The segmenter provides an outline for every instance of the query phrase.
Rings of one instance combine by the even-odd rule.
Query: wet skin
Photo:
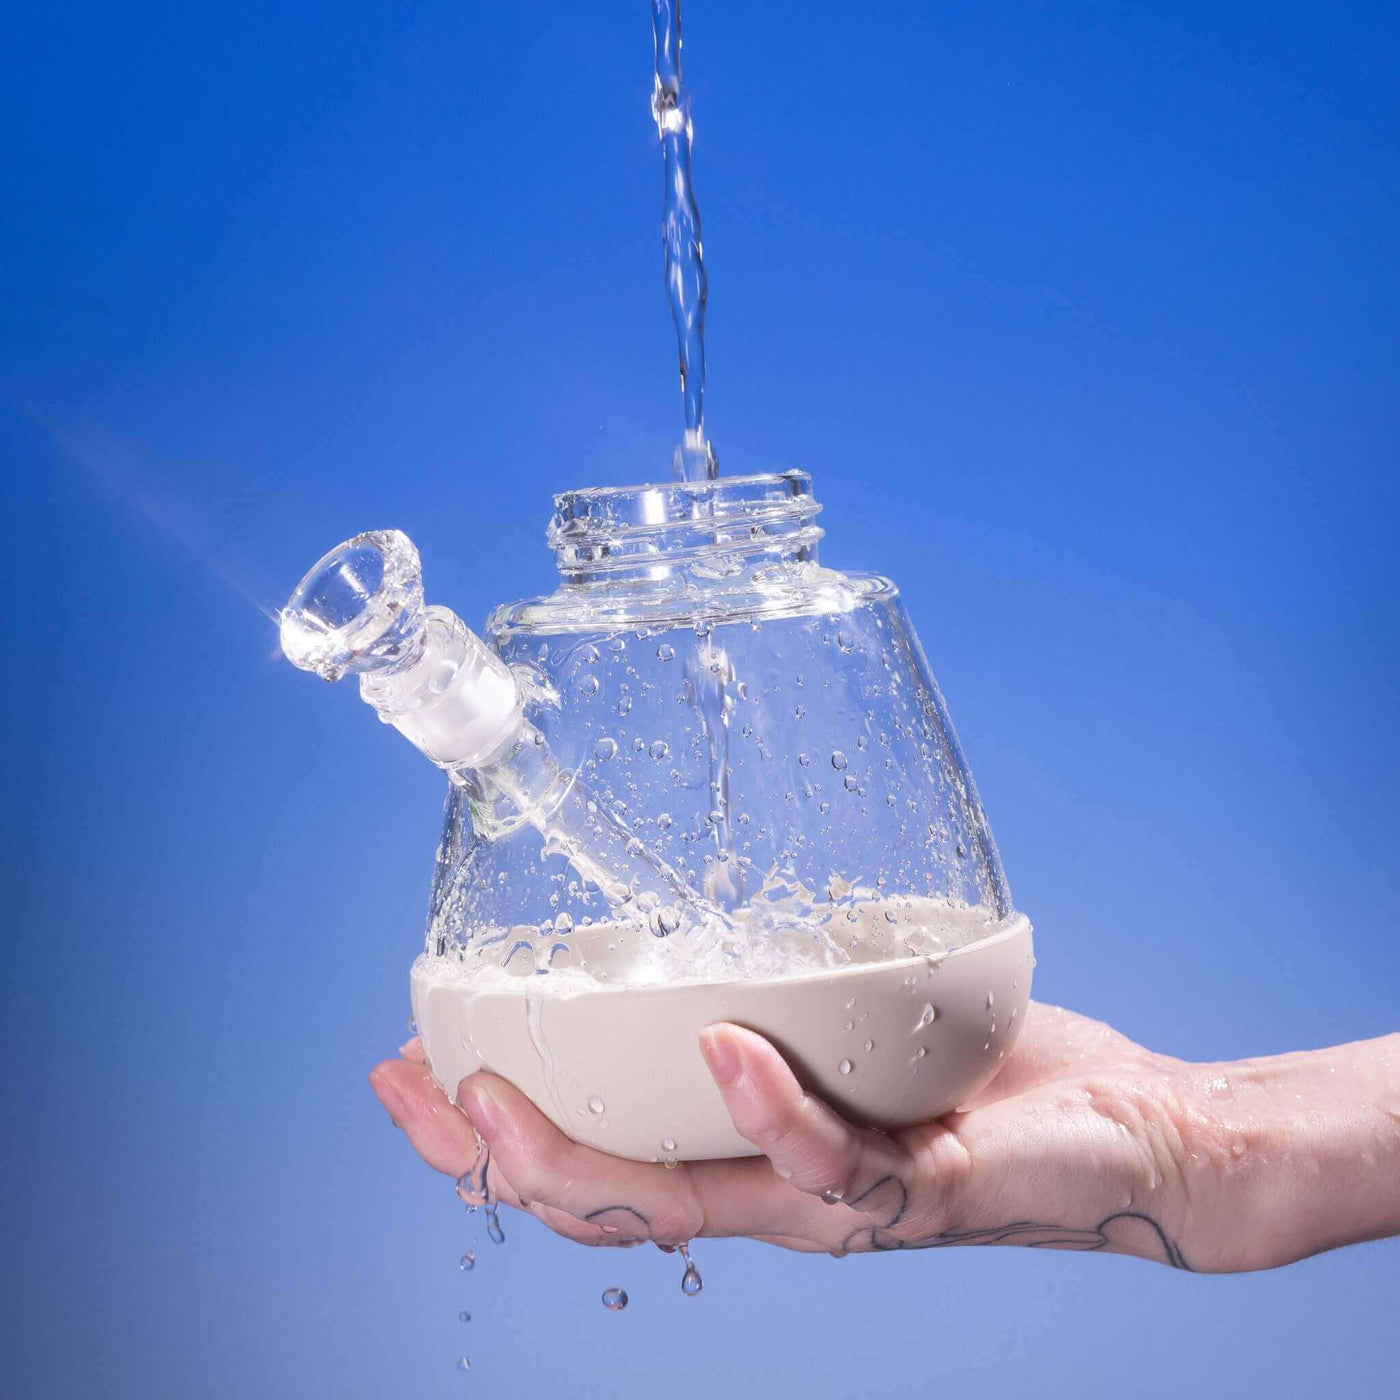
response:
[[[739,1132],[764,1155],[667,1167],[615,1158],[570,1141],[508,1082],[484,1072],[461,1081],[456,1108],[432,1080],[417,1039],[372,1071],[370,1084],[427,1164],[456,1178],[471,1172],[466,1199],[493,1198],[529,1212],[566,1238],[590,1245],[678,1244],[702,1236],[748,1236],[797,1250],[838,1253],[993,1244],[1124,1253],[1199,1272],[1272,1267],[1336,1245],[1400,1232],[1400,1034],[1327,1050],[1221,1064],[1192,1064],[1148,1051],[1098,1021],[1033,1002],[1020,1041],[997,1078],[969,1104],[939,1120],[888,1133],[851,1125],[803,1088],[776,1050],[755,1033],[727,1024],[706,1029],[700,1047]]]

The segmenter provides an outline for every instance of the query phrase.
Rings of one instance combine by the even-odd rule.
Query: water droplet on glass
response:
[[[625,716],[631,711],[633,704],[632,696],[624,694],[618,701],[616,709],[619,716]]]
[[[797,705],[794,710],[794,717],[799,720],[804,719],[806,712],[805,706]]]
[[[602,1294],[602,1302],[605,1308],[611,1311],[620,1311],[626,1308],[629,1300],[628,1295],[624,1289],[614,1287],[605,1289]]]
[[[837,750],[832,753],[831,760],[832,767],[837,771],[844,771],[848,765],[848,761],[845,754],[841,750]]]
[[[475,1266],[475,1255],[473,1251],[468,1251],[460,1257],[459,1266],[462,1271],[471,1271]]]
[[[819,806],[819,810],[822,815],[829,815],[831,808],[829,801],[822,801]]]
[[[868,1039],[864,1042],[863,1047],[864,1051],[868,1053],[872,1051],[874,1047],[874,1043],[872,1039]]]
[[[708,813],[708,820],[712,825],[719,826],[723,824],[724,820],[724,814],[722,810],[714,809]]]
[[[915,1030],[923,1029],[933,1023],[936,1017],[937,1013],[935,1008],[932,1004],[926,1003],[923,1008],[921,1015],[916,1025]]]
[[[587,675],[579,682],[579,690],[586,697],[590,697],[597,694],[600,688],[600,684],[598,678],[593,675]]]
[[[853,1031],[854,1023],[852,1020],[845,1021],[843,1029],[847,1032]]]
[[[617,751],[617,742],[610,737],[602,737],[597,740],[594,746],[594,757],[600,761],[607,761],[614,757]]]
[[[884,913],[884,917],[887,922],[893,925],[898,923],[898,915],[892,910],[886,909]]]
[[[854,641],[850,634],[843,629],[837,632],[837,642],[840,649],[844,652],[848,652],[852,650],[854,646]]]
[[[828,1188],[821,1193],[821,1198],[823,1202],[829,1205],[834,1205],[842,1202],[845,1194],[844,1190],[833,1188]]]
[[[667,812],[661,812],[656,819],[656,824],[659,829],[664,830],[670,829],[673,824],[673,817]]]
[[[567,912],[562,912],[554,919],[554,927],[559,934],[566,935],[572,933],[574,926],[573,916]]]
[[[989,990],[987,994],[986,1007],[990,1011],[994,1006],[994,993]]]
[[[674,649],[671,645],[663,643],[657,649],[656,654],[658,659],[663,662],[667,662],[673,659],[675,655]]]
[[[654,760],[663,761],[669,757],[669,747],[665,741],[658,739],[651,744],[649,750],[650,755]]]
[[[661,1145],[664,1151],[668,1153],[673,1153],[676,1149],[676,1143],[671,1137],[663,1138]]]
[[[921,1059],[926,1057],[927,1053],[927,1047],[921,1045],[916,1051],[916,1058]]]
[[[843,1059],[838,1065],[838,1072],[843,1075],[849,1075],[853,1069],[853,1064],[851,1060],[847,1059]]]
[[[847,791],[856,792],[860,790],[859,780],[855,776],[848,773],[844,779],[844,785]]]
[[[595,1094],[588,1099],[587,1104],[589,1112],[595,1115],[601,1115],[605,1110],[605,1105],[603,1100]]]

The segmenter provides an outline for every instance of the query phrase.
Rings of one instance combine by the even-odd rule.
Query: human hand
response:
[[[997,1078],[969,1104],[937,1121],[888,1133],[853,1126],[804,1090],[776,1050],[757,1034],[728,1024],[707,1028],[700,1045],[738,1131],[765,1156],[658,1166],[619,1159],[571,1142],[507,1081],[483,1072],[462,1080],[455,1108],[431,1078],[416,1040],[370,1074],[376,1094],[428,1164],[457,1178],[474,1166],[483,1140],[491,1154],[489,1185],[501,1202],[529,1211],[561,1235],[588,1245],[627,1245],[649,1240],[671,1247],[700,1236],[748,1236],[797,1250],[834,1253],[1003,1243],[1128,1253],[1188,1269],[1225,1270],[1267,1267],[1337,1244],[1400,1230],[1400,1036],[1345,1048],[1353,1072],[1344,1093],[1325,1052],[1222,1065],[1194,1065],[1147,1051],[1103,1024],[1064,1010],[1032,1003],[1020,1039]],[[1351,1175],[1345,1194],[1328,1188],[1326,1174]]]

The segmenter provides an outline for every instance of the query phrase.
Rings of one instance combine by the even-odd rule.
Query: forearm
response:
[[[1222,1270],[1268,1268],[1348,1243],[1400,1233],[1400,1034],[1323,1050],[1196,1067],[1199,1076],[1181,1139],[1188,1152],[1182,1175],[1183,1233],[1205,1267]]]

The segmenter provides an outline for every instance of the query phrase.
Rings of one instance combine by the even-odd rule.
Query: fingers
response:
[[[704,1225],[703,1208],[692,1190],[688,1171],[618,1159],[571,1141],[506,1080],[480,1072],[465,1079],[459,1089],[459,1102],[490,1149],[497,1169],[523,1199],[565,1213],[607,1237],[653,1239],[665,1243],[681,1243],[700,1233]]]
[[[764,1038],[734,1025],[721,1024],[702,1031],[701,1048],[738,1132],[767,1155],[775,1173],[793,1187],[830,1205],[842,1204],[888,1228],[901,1220],[908,1205],[912,1164],[903,1148],[884,1133],[852,1126],[821,1101],[806,1094],[779,1053]],[[775,1225],[764,1233],[779,1233]]]

